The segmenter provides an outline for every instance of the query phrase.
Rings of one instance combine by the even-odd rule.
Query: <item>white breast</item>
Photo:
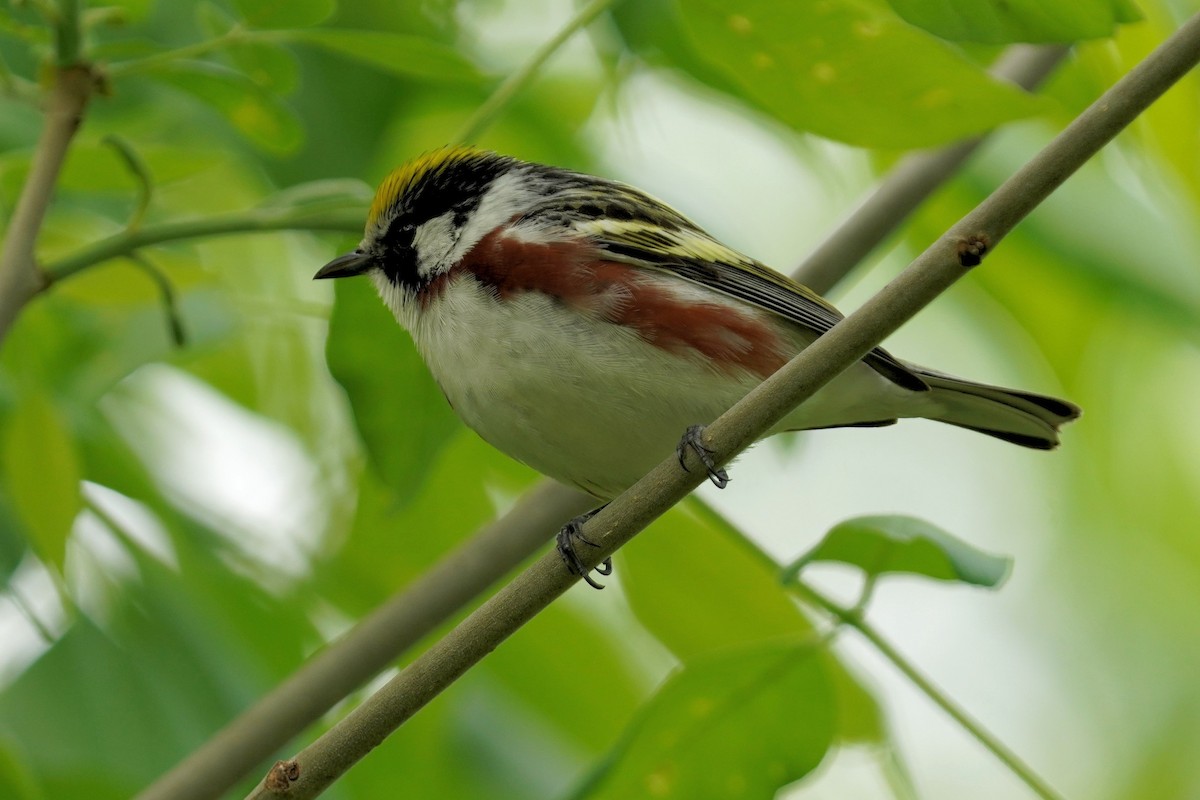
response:
[[[501,303],[469,277],[457,277],[420,315],[406,314],[401,319],[457,414],[487,442],[542,473],[606,499],[616,496],[672,452],[688,425],[709,423],[754,387],[758,379],[748,373],[738,378],[709,370],[696,357],[670,353],[646,344],[634,331],[569,311],[552,298],[534,292],[516,295]],[[779,426],[780,430],[893,417],[901,395],[910,395],[863,366],[852,369]]]

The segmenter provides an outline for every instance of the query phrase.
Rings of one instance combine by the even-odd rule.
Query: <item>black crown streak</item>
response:
[[[408,189],[395,202],[387,227],[378,238],[378,246],[382,252],[380,260],[383,272],[392,283],[413,292],[420,292],[428,286],[431,277],[419,275],[413,240],[418,226],[449,211],[453,212],[453,226],[458,229],[465,225],[492,183],[518,163],[515,159],[491,153],[481,152],[467,157],[446,161],[431,168],[416,178]]]

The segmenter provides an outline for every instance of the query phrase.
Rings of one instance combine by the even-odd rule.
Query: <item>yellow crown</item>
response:
[[[413,188],[423,178],[430,173],[443,169],[446,165],[475,157],[487,156],[488,152],[475,147],[462,145],[455,145],[440,148],[423,154],[409,161],[392,171],[380,184],[375,195],[368,214],[368,225],[372,225],[392,208],[396,202]]]

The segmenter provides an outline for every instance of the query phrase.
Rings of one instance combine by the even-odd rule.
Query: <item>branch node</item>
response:
[[[985,233],[976,233],[958,241],[956,250],[960,265],[967,268],[979,265],[990,248],[990,239]]]
[[[264,788],[273,793],[279,794],[286,793],[295,782],[299,779],[301,770],[299,762],[295,760],[283,760],[275,762],[264,778]]]

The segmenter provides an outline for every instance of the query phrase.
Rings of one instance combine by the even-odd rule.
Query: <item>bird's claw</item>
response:
[[[680,465],[685,471],[689,471],[686,462],[686,453],[689,448],[696,454],[705,468],[709,480],[719,489],[724,489],[730,481],[728,473],[722,468],[718,466],[712,457],[713,451],[703,443],[704,425],[693,425],[688,427],[677,446],[676,451]]]
[[[590,571],[579,556],[575,546],[577,541],[592,547],[599,547],[598,544],[586,538],[583,534],[583,525],[602,509],[598,508],[592,511],[573,518],[562,527],[556,536],[556,548],[570,573],[581,576],[585,582],[596,589],[603,589],[604,585],[591,578]],[[595,572],[603,576],[611,575],[613,570],[611,558],[606,558],[594,568]]]

